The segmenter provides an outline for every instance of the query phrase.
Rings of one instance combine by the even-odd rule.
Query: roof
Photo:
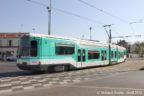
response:
[[[20,37],[25,34],[29,34],[29,32],[25,32],[21,33],[0,33],[0,37],[5,37],[3,38],[12,37],[18,37],[16,38]]]
[[[69,40],[73,41],[79,45],[84,47],[85,46],[95,46],[104,47],[108,47],[108,43],[100,42],[92,41],[86,40],[76,39],[72,38],[68,38],[57,36],[48,35],[42,34],[33,34],[29,33],[31,34],[25,34],[27,35],[34,36],[32,37],[37,37],[50,38],[60,39],[65,40]],[[123,49],[125,48],[117,45],[111,44],[111,48],[114,48]]]

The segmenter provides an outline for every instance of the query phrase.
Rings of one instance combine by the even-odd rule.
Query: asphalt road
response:
[[[16,62],[12,61],[0,61],[0,78],[14,76],[19,76],[23,75],[32,74],[32,72],[28,71],[21,70],[16,66]]]
[[[20,71],[22,70],[19,70],[16,66],[16,62],[12,62],[4,61],[0,61],[0,73],[13,72]]]
[[[4,94],[0,95],[3,96],[144,96],[144,75],[143,77],[144,71],[130,71],[132,72],[127,72],[123,74],[124,73],[117,75],[113,75],[97,79],[96,77],[95,80],[89,80],[85,82],[81,82],[73,84],[66,85],[54,86],[43,88],[34,89],[25,91],[16,92]]]
[[[144,76],[143,78],[144,71],[139,69],[141,69],[144,67],[144,60],[136,59],[130,59],[123,63],[111,66],[100,67],[82,70],[73,71],[48,74],[50,73],[40,74],[35,74],[31,72],[27,71],[23,71],[17,68],[15,62],[0,62],[0,96],[51,96],[89,96],[87,95],[94,96],[108,96],[106,95],[113,96],[144,96],[144,85],[143,80],[144,82]]]

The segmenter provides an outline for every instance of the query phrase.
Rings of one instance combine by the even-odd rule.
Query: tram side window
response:
[[[121,53],[121,58],[125,57],[124,56],[124,53],[122,51]]]
[[[119,53],[119,60],[121,58],[120,51]]]
[[[37,41],[33,41],[35,40],[31,41],[31,43],[30,54],[32,57],[36,57],[37,55],[37,50],[38,48]]]
[[[76,52],[74,51],[75,49],[74,44],[60,43],[57,42],[56,45],[56,50],[55,48],[56,55],[72,55]]]
[[[100,52],[96,50],[88,50],[88,57],[89,61],[91,59],[99,59],[100,55]]]
[[[111,58],[113,58],[113,51],[111,51]]]
[[[103,49],[101,52],[102,62],[104,59],[104,54],[105,56]]]
[[[120,52],[120,58],[122,58],[122,52]]]
[[[107,58],[107,52],[105,51],[104,50],[105,54],[105,61]]]
[[[115,50],[115,58],[117,58],[117,52]]]
[[[124,51],[124,55],[126,55],[126,51]]]

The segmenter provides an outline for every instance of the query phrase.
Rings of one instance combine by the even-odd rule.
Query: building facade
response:
[[[19,45],[19,40],[21,36],[25,34],[30,34],[27,32],[23,33],[0,33],[0,59],[5,60],[6,60],[6,57],[12,54],[17,54],[18,49]]]

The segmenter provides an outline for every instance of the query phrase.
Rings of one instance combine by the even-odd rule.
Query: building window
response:
[[[55,48],[56,55],[73,55],[75,52],[75,48],[74,44],[65,43],[57,42],[56,45],[56,50]]]
[[[99,59],[100,55],[100,52],[96,50],[88,50],[88,57],[89,61],[91,59]]]
[[[8,46],[11,47],[12,45],[12,40],[8,40]]]

